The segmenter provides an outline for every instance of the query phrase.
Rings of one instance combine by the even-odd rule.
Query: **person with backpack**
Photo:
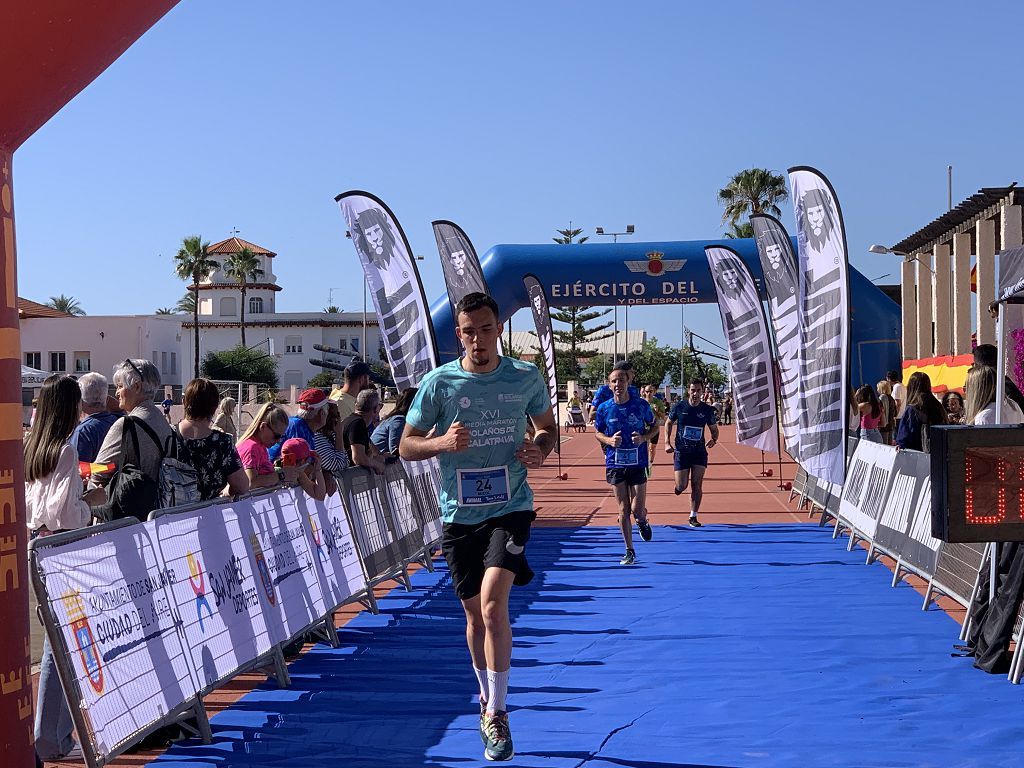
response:
[[[149,512],[160,507],[160,474],[169,438],[172,434],[171,428],[154,399],[161,382],[159,371],[150,361],[143,359],[127,359],[114,368],[113,378],[118,406],[126,415],[114,423],[105,437],[96,458],[96,464],[115,464],[114,471],[91,475],[93,485],[106,489],[106,503],[96,514],[102,520],[133,515],[144,522]]]
[[[213,429],[212,421],[216,413],[220,397],[217,387],[207,379],[198,378],[188,382],[183,395],[184,417],[173,430],[183,440],[187,462],[197,473],[199,500],[207,500],[222,495],[239,495],[248,491],[250,483],[230,434]]]

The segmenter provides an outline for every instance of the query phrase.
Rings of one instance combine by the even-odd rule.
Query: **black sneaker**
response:
[[[513,744],[509,728],[507,712],[496,712],[486,716],[485,733],[486,738],[484,756],[487,761],[510,761],[514,756]]]
[[[625,554],[620,561],[620,565],[631,565],[635,564],[636,560],[635,552],[631,549],[627,549]]]
[[[698,519],[696,516],[690,516],[689,523],[690,527],[698,528],[702,527],[702,523]]]
[[[681,489],[677,486],[676,487],[675,485],[674,490],[675,495],[681,495],[684,491],[685,490]]]
[[[648,542],[652,540],[653,536],[652,528],[648,520],[644,519],[643,521],[638,520],[637,525],[640,535],[643,541]]]

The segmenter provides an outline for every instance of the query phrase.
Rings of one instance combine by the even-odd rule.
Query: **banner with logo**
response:
[[[313,551],[307,532],[309,521],[301,516],[294,499],[289,492],[249,499],[251,527],[249,541],[254,570],[258,575],[258,594],[263,603],[263,613],[275,643],[285,642],[321,618],[327,611],[316,566],[317,555]]]
[[[417,386],[423,376],[438,365],[438,356],[428,306],[412,252],[406,237],[393,213],[381,200],[366,192],[350,191],[336,197],[362,266],[380,324],[381,338],[398,391]]]
[[[798,257],[801,394],[800,423],[800,460],[808,472],[835,483],[844,482],[848,417],[850,313],[847,245],[844,225],[837,197],[828,180],[817,169],[802,166],[788,169],[797,227]]]
[[[550,401],[557,420],[558,406],[555,349],[550,313],[545,291],[536,276],[529,274],[524,277],[524,285],[526,289],[542,356],[543,356]]]
[[[716,289],[731,364],[736,421],[736,442],[771,452],[778,452],[778,432],[775,379],[772,352],[765,316],[753,277],[737,252],[725,246],[706,246],[705,251]]]
[[[489,294],[487,286],[477,254],[468,236],[458,225],[446,220],[439,220],[432,223],[452,313],[454,319],[454,308],[465,295],[475,292]]]
[[[99,752],[105,753],[138,731],[160,720],[165,714],[196,696],[197,687],[192,670],[192,663],[179,630],[182,620],[170,588],[176,581],[188,582],[188,572],[164,566],[156,549],[154,522],[122,527],[60,547],[41,548],[36,555],[57,624],[61,628],[88,722]]]
[[[301,515],[305,515],[309,525],[310,542],[315,553],[321,577],[322,591],[327,609],[335,608],[366,589],[366,580],[354,543],[342,500],[339,493],[329,496],[323,501],[317,501],[296,489],[292,494]]]
[[[247,663],[269,652],[275,642],[267,628],[259,595],[261,587],[249,554],[249,543],[245,531],[249,530],[248,504],[225,503],[187,513],[159,515],[152,523],[163,563],[177,578],[170,586],[194,669],[198,671],[198,685],[205,690],[234,673]],[[244,523],[239,520],[238,510],[242,511]]]
[[[898,451],[894,459],[882,513],[878,520],[875,542],[879,548],[897,557],[915,571],[928,577],[934,574],[942,542],[931,535],[931,504],[930,455],[915,451]]]
[[[442,484],[439,464],[436,460],[432,462],[410,462],[402,460],[402,464],[405,468],[408,475],[419,507],[419,511],[423,526],[422,532],[424,547],[431,547],[441,540],[443,522],[440,515],[439,501]],[[421,466],[429,463],[429,472],[412,472],[413,465]]]
[[[754,214],[749,218],[753,229],[764,276],[763,286],[768,299],[769,317],[774,333],[782,407],[782,430],[786,451],[799,462],[800,430],[800,337],[797,311],[798,297],[797,265],[791,241],[782,224],[772,216],[765,214]]]
[[[851,458],[847,481],[843,487],[838,511],[839,518],[869,539],[875,536],[878,518],[882,512],[890,478],[897,452],[894,447],[865,440],[859,440]]]

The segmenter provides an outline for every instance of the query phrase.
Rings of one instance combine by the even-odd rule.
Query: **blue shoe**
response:
[[[513,744],[509,728],[507,712],[496,712],[486,716],[485,734],[486,736],[484,758],[489,761],[510,761],[514,756]]]

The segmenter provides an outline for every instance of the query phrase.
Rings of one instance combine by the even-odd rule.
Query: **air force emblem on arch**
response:
[[[671,260],[664,260],[664,253],[655,251],[647,253],[646,261],[636,260],[628,260],[623,262],[632,273],[644,273],[650,276],[658,276],[667,273],[676,272],[682,269],[686,262],[686,259]]]

